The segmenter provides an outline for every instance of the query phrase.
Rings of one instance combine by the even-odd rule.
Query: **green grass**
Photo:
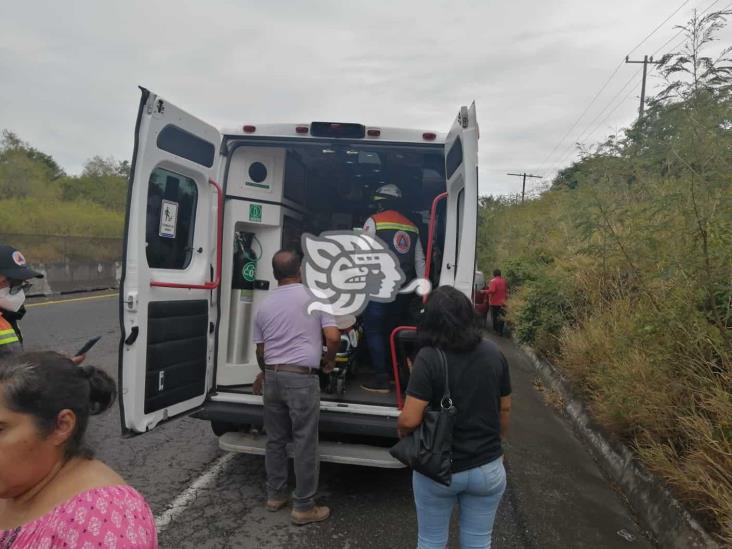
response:
[[[732,100],[728,93],[702,91],[676,103],[656,104],[643,124],[637,123],[621,138],[613,139],[559,175],[550,191],[524,204],[509,200],[482,199],[478,246],[480,267],[485,273],[501,267],[511,286],[507,317],[517,338],[550,359],[564,372],[597,421],[612,434],[629,445],[649,468],[658,473],[725,546],[732,546],[732,129]]]

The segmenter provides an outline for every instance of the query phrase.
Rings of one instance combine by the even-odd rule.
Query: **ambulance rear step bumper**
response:
[[[327,462],[381,468],[397,469],[406,467],[390,455],[387,448],[358,444],[328,441],[319,441],[320,462]],[[230,432],[219,437],[219,447],[225,451],[261,455],[265,454],[266,435],[262,434]],[[292,444],[287,445],[288,456],[292,457]]]
[[[381,439],[381,446],[385,438],[391,444],[395,443],[397,439],[396,417],[326,411],[321,411],[319,425],[320,434],[336,438],[356,438],[358,442],[365,442],[369,438]],[[238,425],[248,425],[257,429],[261,428],[263,424],[263,405],[258,405],[216,401],[205,401],[202,408],[192,414],[195,418]]]

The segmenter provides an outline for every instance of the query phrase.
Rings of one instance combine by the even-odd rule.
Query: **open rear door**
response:
[[[137,121],[130,187],[128,193],[123,266],[120,288],[120,318],[122,334],[119,361],[119,398],[123,432],[145,432],[165,420],[192,410],[202,404],[212,384],[214,332],[216,317],[216,298],[221,269],[221,230],[223,198],[216,180],[221,136],[215,128],[188,114],[152,92],[143,89]]]
[[[440,280],[441,285],[452,285],[471,299],[475,269],[475,259],[477,228],[478,193],[478,142],[479,132],[476,115],[475,102],[469,107],[462,106],[450,130],[445,142],[445,164],[448,196],[447,201],[447,216],[445,245]]]

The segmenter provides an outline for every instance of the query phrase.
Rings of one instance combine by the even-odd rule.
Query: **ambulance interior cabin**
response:
[[[221,314],[218,345],[216,384],[218,391],[251,393],[251,385],[259,370],[252,341],[253,320],[258,304],[277,283],[273,276],[271,262],[274,253],[284,247],[299,249],[301,234],[306,233],[317,235],[324,231],[361,228],[368,217],[376,211],[372,198],[376,189],[387,183],[397,184],[402,193],[401,212],[418,225],[423,250],[427,253],[428,228],[433,199],[446,190],[444,148],[439,142],[434,144],[339,142],[292,141],[272,144],[233,137],[224,140],[228,153],[224,184],[226,200],[223,235],[223,259],[221,289]],[[395,394],[377,395],[362,390],[359,385],[371,374],[369,355],[362,338],[347,383],[340,391],[322,391],[322,398],[360,403],[395,405]],[[445,228],[445,201],[441,201],[437,209],[431,279],[435,285],[441,268],[440,252],[443,248]],[[249,283],[242,281],[241,271],[248,272]],[[256,258],[256,269],[252,269],[251,258]]]

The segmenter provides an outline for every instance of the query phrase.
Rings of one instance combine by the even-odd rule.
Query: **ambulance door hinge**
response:
[[[469,111],[467,107],[466,106],[462,106],[459,113],[458,118],[462,127],[467,128],[469,124]]]
[[[126,310],[131,312],[137,310],[138,300],[138,295],[136,291],[132,291],[127,293],[125,300]]]

